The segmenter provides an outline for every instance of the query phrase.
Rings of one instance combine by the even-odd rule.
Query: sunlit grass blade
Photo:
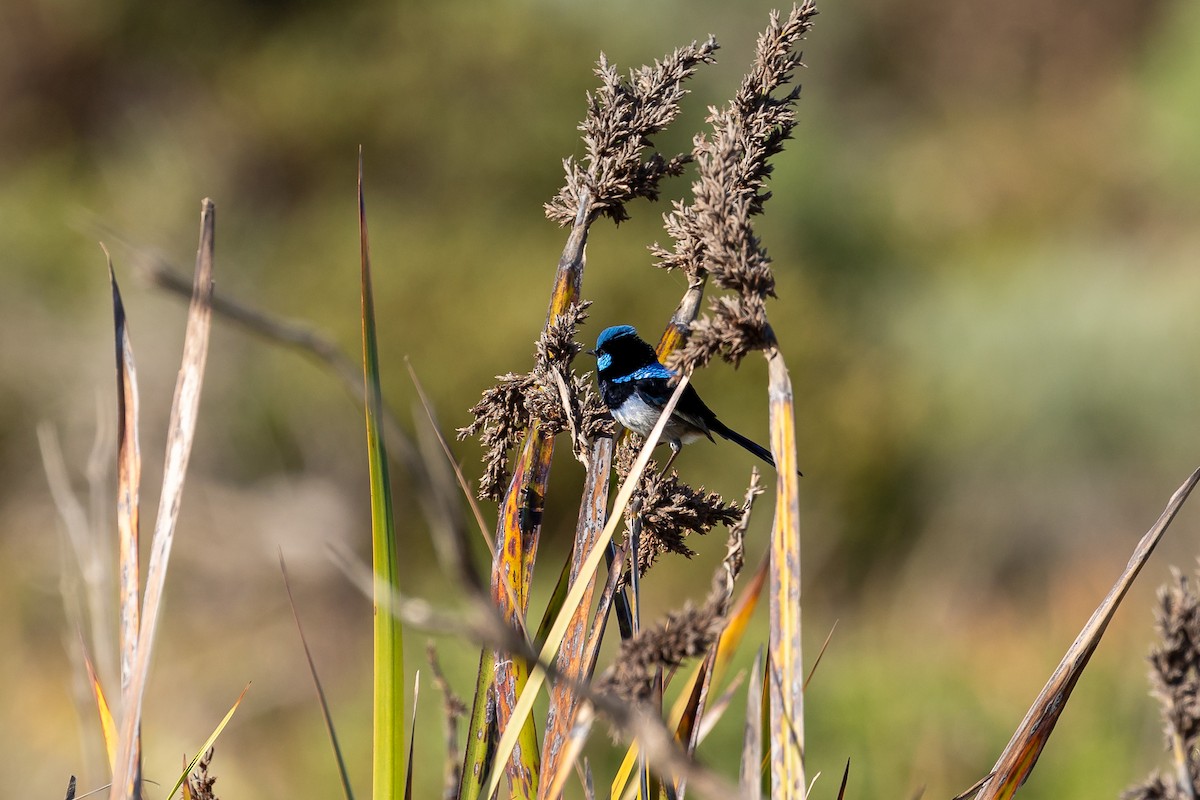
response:
[[[353,800],[353,794],[343,755],[335,729],[330,709],[327,700],[295,603],[285,562],[281,551],[280,553],[280,566],[289,603],[303,648],[317,695],[319,704],[334,753],[345,797],[349,800]]]
[[[689,384],[690,376],[685,374],[679,381],[626,479],[618,492],[604,529],[598,537],[582,567],[544,644],[539,657],[541,661],[549,662],[556,654],[576,609],[580,606],[588,585],[603,558],[606,548],[622,519],[622,515],[632,496],[638,480],[645,469],[684,388]],[[529,717],[535,697],[545,681],[545,672],[540,668],[533,671],[513,710],[496,749],[496,757],[502,763],[507,761],[516,746],[521,727]],[[500,775],[494,766],[487,782],[484,797],[491,798],[499,787]]]
[[[594,671],[610,611],[615,608],[616,590],[621,574],[620,570],[610,569],[608,577],[600,593],[586,647],[582,655],[585,666],[584,674],[590,678]],[[613,556],[613,563],[623,563],[628,547],[627,542],[617,548]],[[577,705],[575,732],[580,724],[580,715],[586,714],[589,718],[592,712],[588,705]],[[590,796],[594,796],[594,782],[592,774],[589,768],[585,785]],[[577,757],[579,753],[573,752],[574,744],[562,764],[565,770],[568,759]],[[582,748],[582,740],[577,745]],[[586,730],[581,734],[586,737]]]
[[[618,800],[624,796],[635,768],[640,764],[641,749],[635,740],[628,748],[610,786],[610,800]],[[695,668],[698,670],[703,668],[703,662]]]
[[[117,757],[118,735],[116,725],[102,687],[91,659],[84,647],[83,657],[88,675],[88,681],[96,704],[110,772],[114,769]]]
[[[1200,478],[1199,468],[1177,490],[1158,519],[1138,543],[1128,563],[1064,656],[997,761],[990,778],[979,791],[977,800],[1005,800],[1014,796],[1032,771],[1062,712],[1079,678],[1089,661],[1118,606],[1140,571]]]
[[[772,797],[803,799],[806,789],[804,766],[803,684],[804,678],[801,641],[801,572],[799,492],[796,458],[793,396],[789,375],[781,354],[776,347],[766,353],[768,363],[771,448],[777,467],[777,494],[771,548],[770,591],[770,641],[768,651],[768,675],[777,675],[779,680],[769,680],[771,699],[771,735],[770,740]]]
[[[248,683],[229,710],[196,754],[188,763],[171,790],[166,796],[165,800],[170,800],[188,778],[198,762],[213,746],[215,742],[234,715],[249,688]]]
[[[586,665],[585,674],[590,678],[595,670],[609,615],[615,608],[618,596],[617,587],[622,575],[620,570],[610,568],[608,577],[597,601],[595,614],[593,616],[591,629],[583,655]],[[618,564],[623,562],[628,550],[628,541],[613,550],[613,562]],[[606,558],[609,550],[606,546]]]
[[[383,406],[378,353],[363,180],[362,152],[360,148],[358,167],[358,212],[360,239],[362,326],[366,429],[372,518],[372,555],[375,584],[374,612],[373,791],[373,800],[399,800],[403,793],[404,735],[404,681],[402,627],[396,617],[386,610],[386,597],[399,586],[394,518],[388,464],[382,430]]]
[[[540,743],[533,717],[528,715],[522,723],[519,739],[508,766],[510,781],[510,798],[523,800],[533,800],[536,796],[536,788],[540,777]],[[522,659],[510,659],[508,663],[500,663],[497,673],[506,677],[504,681],[497,680],[497,698],[503,698],[508,708],[515,704],[507,701],[516,701],[528,680],[530,666]]]
[[[117,765],[110,793],[111,800],[140,797],[141,787],[137,741],[141,712],[165,581],[198,414],[212,316],[211,301],[215,228],[215,206],[206,198],[202,203],[201,229],[192,300],[189,309],[182,361],[171,410],[160,500],[151,547],[135,659],[128,687],[123,693],[123,716]]]
[[[739,783],[743,800],[760,800],[762,789],[763,736],[763,679],[763,653],[760,647],[751,669],[746,692],[747,697],[744,727],[744,742],[742,751]]]

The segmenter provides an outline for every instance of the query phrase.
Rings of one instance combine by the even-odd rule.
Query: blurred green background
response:
[[[810,658],[836,620],[837,631],[808,694],[809,771],[822,773],[814,796],[833,797],[845,758],[853,759],[849,796],[953,796],[986,772],[1060,656],[1176,486],[1200,461],[1195,419],[1200,281],[1200,6],[1193,2],[849,0],[825,6],[807,45],[799,129],[777,165],[760,233],[776,263],[779,299],[769,308],[796,386],[804,501],[806,636]],[[137,264],[152,256],[191,270],[202,196],[216,200],[218,290],[278,314],[309,321],[358,352],[355,161],[362,144],[388,398],[406,422],[416,399],[402,364],[408,356],[450,430],[496,374],[528,369],[564,236],[540,212],[561,182],[561,158],[582,153],[576,129],[599,51],[626,69],[713,32],[723,45],[717,65],[699,72],[679,123],[655,142],[666,151],[686,149],[707,108],[732,95],[772,6],[766,2],[446,3],[8,0],[0,6],[0,553],[10,577],[0,585],[0,773],[12,797],[59,797],[72,773],[86,791],[107,781],[97,727],[78,665],[78,601],[86,589],[44,476],[36,426],[55,430],[84,515],[104,520],[89,535],[111,537],[111,476],[89,465],[97,434],[111,436],[114,390],[109,289],[98,239],[109,244],[125,294],[142,387],[145,536],[150,532],[166,421],[182,339],[183,305],[138,280]],[[361,415],[334,380],[305,360],[218,323],[144,723],[149,796],[161,795],[248,681],[254,683],[213,762],[220,797],[336,796],[339,786],[276,563],[283,551],[360,793],[369,774],[370,606],[329,563],[329,540],[370,552]],[[1166,759],[1144,675],[1154,589],[1173,564],[1192,569],[1198,513],[1186,508],[1110,630],[1022,797],[1111,797]],[[683,289],[682,277],[652,269],[645,245],[662,238],[659,207],[639,204],[619,230],[602,223],[591,238],[584,293],[595,302],[585,341],[607,324],[632,323],[653,334],[665,323]],[[766,440],[765,368],[753,358],[738,371],[716,364],[694,381],[727,423]],[[535,614],[568,546],[581,474],[562,449],[551,487]],[[459,591],[438,571],[408,483],[399,475],[407,588],[453,607]],[[665,561],[645,581],[654,610],[703,592],[725,537],[714,533],[693,562]],[[685,478],[740,498],[751,463],[739,450],[698,443],[677,462]],[[419,724],[421,797],[440,786],[440,701],[426,682]],[[438,641],[451,681],[468,699],[477,650],[447,638]],[[729,718],[701,753],[731,774],[741,725]],[[613,759],[601,741],[594,755],[598,785],[606,785]],[[764,500],[749,559],[762,553],[770,513]],[[475,476],[478,448],[463,442],[455,450]],[[410,669],[422,662],[424,635],[410,635]],[[96,646],[103,674],[114,687],[112,655]]]

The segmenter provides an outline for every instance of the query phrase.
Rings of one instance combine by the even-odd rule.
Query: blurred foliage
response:
[[[1194,431],[1200,195],[1200,6],[1187,0],[952,3],[945,0],[851,0],[825,8],[809,44],[797,138],[779,158],[761,234],[777,264],[779,300],[771,311],[797,390],[806,508],[809,636],[844,619],[812,701],[812,759],[830,776],[852,755],[851,787],[953,794],[987,768],[1117,566],[1197,459]],[[386,394],[405,420],[414,398],[400,360],[409,355],[449,429],[495,375],[529,365],[563,235],[540,215],[559,183],[561,157],[582,151],[575,131],[598,52],[631,67],[711,32],[723,43],[719,64],[696,77],[683,119],[658,144],[677,151],[738,82],[769,2],[567,3],[521,0],[493,8],[470,3],[309,2],[150,4],[121,0],[8,0],[0,6],[0,228],[5,287],[0,308],[0,558],[20,568],[0,592],[0,677],[11,690],[0,735],[0,766],[14,795],[46,796],[79,771],[87,788],[103,782],[92,719],[76,717],[68,690],[85,697],[67,654],[77,646],[58,591],[77,582],[41,475],[33,424],[56,424],[81,491],[98,412],[113,396],[108,296],[97,238],[112,244],[130,315],[142,386],[146,475],[155,474],[182,334],[182,306],[138,283],[135,266],[149,252],[189,269],[201,196],[217,200],[217,287],[272,312],[312,321],[358,353],[354,163],[363,145]],[[359,416],[334,382],[299,358],[226,329],[217,332],[167,614],[173,616],[147,704],[148,763],[166,764],[198,744],[247,679],[257,680],[212,767],[227,798],[337,786],[273,561],[283,547],[356,774],[366,775],[368,607],[329,566],[322,543],[336,537],[367,551],[367,498]],[[1160,744],[1140,673],[1150,605],[1132,596],[1123,647],[1102,646],[1090,677],[1104,718],[1078,696],[1023,797],[1112,796],[1156,762]],[[589,331],[626,321],[650,330],[665,322],[683,288],[680,277],[651,271],[645,245],[662,237],[658,209],[638,207],[631,222],[592,237],[584,292],[596,301]],[[695,378],[703,394],[737,430],[765,439],[764,366],[750,361],[736,373],[718,365]],[[685,477],[739,497],[749,463],[698,443],[678,462]],[[408,585],[449,600],[415,511],[409,514]],[[560,456],[547,509],[548,532],[570,529],[580,471]],[[664,564],[647,587],[665,608],[719,554],[703,552],[695,564]],[[460,689],[469,685],[471,647],[447,641],[447,670]],[[1068,614],[1051,587],[1095,576]],[[920,619],[933,601],[963,609],[944,629]],[[1195,550],[1168,537],[1168,557],[1187,564]],[[1010,623],[997,640],[980,635],[998,615]],[[425,691],[421,718],[433,726],[434,692]],[[1002,646],[1006,667],[978,656]],[[457,450],[473,475],[475,449]],[[436,763],[438,738],[419,763]]]

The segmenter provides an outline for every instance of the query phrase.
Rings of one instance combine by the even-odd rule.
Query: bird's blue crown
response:
[[[602,350],[606,345],[614,339],[624,336],[637,336],[636,330],[633,326],[627,325],[610,326],[599,334],[596,344],[596,350]]]
[[[639,337],[633,327],[628,325],[620,325],[607,328],[600,333],[596,343],[597,367],[606,379],[614,383],[623,383],[648,379],[669,379],[675,375],[657,360],[654,348]]]

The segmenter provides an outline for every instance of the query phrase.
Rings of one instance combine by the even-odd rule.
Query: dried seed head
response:
[[[592,301],[583,301],[570,306],[550,323],[540,336],[537,343],[535,372],[545,373],[556,369],[565,374],[574,358],[583,350],[583,346],[575,341],[577,329],[588,317],[587,311]]]
[[[191,775],[187,779],[187,788],[193,800],[218,800],[213,789],[217,777],[209,775],[209,770],[214,754],[214,748],[210,748],[197,764]]]
[[[1173,585],[1161,588],[1158,595],[1159,608],[1156,613],[1156,629],[1162,644],[1153,648],[1149,656],[1152,693],[1160,702],[1168,744],[1178,735],[1189,748],[1200,732],[1200,598],[1184,576],[1173,569]]]
[[[706,491],[704,487],[694,488],[680,481],[676,471],[666,476],[648,470],[643,476],[635,496],[642,499],[638,516],[643,526],[638,557],[639,570],[643,575],[664,552],[673,552],[690,558],[695,553],[684,543],[691,532],[705,534],[717,525],[730,525],[737,519],[740,513],[738,506],[725,503],[719,494]]]
[[[659,668],[669,670],[679,666],[685,660],[705,653],[719,634],[724,622],[723,617],[714,613],[708,606],[698,608],[688,603],[681,610],[671,613],[659,624],[646,628],[636,636],[623,642],[615,661],[595,682],[596,691],[615,695],[625,701],[643,701],[650,696],[654,677]]]
[[[683,269],[691,281],[711,275],[717,285],[731,294],[711,301],[709,315],[697,322],[688,343],[671,357],[671,365],[681,369],[706,364],[717,353],[736,365],[748,352],[769,346],[774,340],[765,314],[765,299],[774,296],[774,280],[766,250],[752,231],[751,216],[761,213],[770,194],[764,186],[771,172],[770,157],[778,153],[796,125],[794,106],[799,96],[798,86],[777,98],[774,93],[790,82],[801,61],[796,46],[811,27],[816,8],[810,1],[793,8],[786,20],[773,13],[767,30],[759,37],[754,62],[733,100],[723,109],[710,108],[711,134],[696,136],[693,147],[698,176],[692,187],[693,201],[689,206],[678,202],[664,217],[664,227],[676,244],[671,252],[657,243],[650,248],[664,269]]]
[[[482,459],[485,467],[479,486],[479,498],[497,500],[504,496],[509,478],[508,453],[520,443],[525,432],[536,419],[550,436],[569,430],[579,447],[580,434],[593,435],[602,428],[603,422],[597,419],[596,409],[599,404],[586,377],[578,378],[571,373],[570,364],[583,347],[574,340],[578,326],[587,319],[588,301],[571,306],[545,329],[536,343],[535,365],[531,373],[498,375],[496,384],[484,392],[480,402],[470,409],[474,421],[457,431],[459,440],[478,435],[485,452]]]
[[[755,470],[735,524],[731,527],[726,556],[713,575],[711,591],[704,604],[698,608],[689,603],[679,611],[669,614],[663,622],[644,630],[633,638],[624,642],[613,664],[597,679],[596,690],[611,693],[626,701],[642,701],[649,697],[653,687],[653,680],[659,669],[670,670],[680,665],[683,660],[706,653],[723,630],[734,583],[744,564],[743,540],[754,500],[762,491],[757,470]]]
[[[1131,788],[1122,794],[1122,800],[1192,800],[1200,790],[1200,756],[1196,746],[1200,731],[1200,592],[1178,570],[1172,569],[1172,582],[1159,590],[1156,629],[1160,642],[1149,654],[1151,693],[1159,702],[1168,752],[1184,755],[1184,763],[1176,763],[1173,774],[1155,773],[1142,784]]]
[[[608,216],[618,223],[628,218],[624,205],[639,196],[657,200],[659,182],[665,176],[679,175],[690,157],[685,155],[666,157],[656,152],[643,159],[643,151],[653,146],[649,137],[667,127],[678,116],[680,100],[686,92],[681,86],[700,64],[713,63],[718,44],[711,36],[707,41],[678,49],[662,60],[630,71],[628,78],[623,78],[602,53],[595,72],[602,85],[587,96],[588,112],[580,126],[587,153],[584,159],[586,168],[570,158],[564,160],[565,184],[558,194],[545,208],[548,218],[565,225],[574,221],[583,193],[590,198],[590,217]]]
[[[532,375],[508,373],[497,377],[497,383],[485,391],[481,399],[470,411],[474,418],[471,424],[457,430],[459,440],[478,435],[483,449],[484,474],[480,480],[478,491],[480,499],[500,499],[503,495],[509,478],[507,464],[509,451],[518,445],[524,432],[529,427],[530,417],[525,401],[534,383]]]

